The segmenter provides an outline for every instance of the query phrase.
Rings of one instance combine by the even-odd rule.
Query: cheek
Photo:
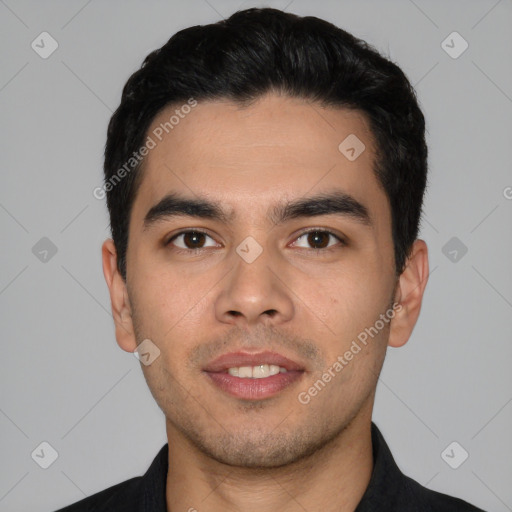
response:
[[[172,325],[178,321],[196,304],[200,301],[209,280],[207,277],[201,281],[191,276],[187,277],[183,272],[168,265],[162,265],[151,254],[134,256],[134,271],[130,281],[131,288],[136,291],[136,296],[139,314],[139,319],[155,327],[164,327],[167,323]]]
[[[132,280],[132,286],[136,293],[134,299],[135,305],[133,319],[135,331],[139,340],[148,338],[157,345],[161,353],[161,364],[165,370],[162,374],[160,369],[147,368],[149,378],[156,379],[153,385],[157,387],[167,376],[176,378],[184,372],[188,360],[187,353],[209,331],[213,308],[211,302],[216,281],[213,276],[187,276],[175,270],[146,268],[140,268],[140,272]]]
[[[305,323],[309,332],[323,348],[328,369],[341,357],[348,355],[342,362],[343,370],[336,372],[338,385],[351,382],[350,386],[360,386],[368,379],[372,381],[372,374],[377,373],[385,354],[389,325],[379,320],[381,314],[385,313],[388,308],[390,291],[381,274],[359,270],[353,268],[324,283],[323,288],[315,292],[316,301],[315,310],[323,312],[322,318],[323,324],[318,321],[316,329],[310,321]],[[315,329],[316,334],[310,330]]]
[[[365,269],[351,267],[330,277],[315,294],[319,309],[325,311],[326,319],[338,327],[335,331],[341,334],[352,326],[363,326],[369,322],[373,323],[380,313],[384,312],[387,308],[391,292],[387,281],[383,280],[382,272],[372,271]]]

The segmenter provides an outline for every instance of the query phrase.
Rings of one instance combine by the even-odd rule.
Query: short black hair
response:
[[[401,69],[366,42],[328,22],[313,16],[302,17],[271,8],[250,8],[235,13],[227,19],[212,24],[187,28],[178,32],[164,45],[147,56],[139,70],[132,74],[123,89],[121,102],[109,123],[105,149],[104,176],[111,231],[118,257],[117,261],[119,273],[126,281],[126,256],[130,215],[142,174],[141,163],[131,157],[143,146],[151,122],[164,107],[181,102],[224,99],[244,105],[270,92],[311,100],[323,106],[344,107],[362,112],[369,121],[377,152],[373,170],[389,201],[391,213],[396,275],[401,274],[418,233],[427,176],[427,146],[425,140],[425,121],[412,86]],[[126,167],[129,160],[133,168]]]

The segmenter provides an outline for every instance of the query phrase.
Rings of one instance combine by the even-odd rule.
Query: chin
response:
[[[260,430],[249,432],[247,428],[240,432],[225,432],[221,435],[206,439],[189,438],[200,451],[218,462],[229,466],[252,469],[262,469],[277,468],[299,462],[311,456],[324,448],[337,436],[337,432],[330,433],[323,429],[308,429],[303,427],[292,432],[264,432]]]

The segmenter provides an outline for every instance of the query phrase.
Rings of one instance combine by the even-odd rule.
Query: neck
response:
[[[313,454],[288,465],[276,468],[243,468],[226,465],[207,456],[194,446],[167,421],[167,431],[169,446],[169,464],[166,490],[167,512],[185,511],[214,512],[277,510],[288,512],[303,510],[322,510],[326,512],[354,512],[369,483],[373,467],[371,432],[371,411],[356,417],[333,439]]]

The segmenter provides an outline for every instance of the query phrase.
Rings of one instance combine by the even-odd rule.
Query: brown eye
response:
[[[329,239],[330,235],[324,232],[310,232],[307,236],[307,240],[310,245],[316,246],[313,248],[323,248],[327,247],[329,243]]]
[[[344,241],[339,237],[330,231],[315,229],[304,233],[296,239],[299,240],[304,238],[309,246],[304,248],[314,249],[313,250],[327,249],[335,245],[336,245],[336,241],[341,243],[341,245],[344,245]],[[330,243],[330,239],[335,239],[333,243]],[[296,241],[294,245],[298,244]]]
[[[205,233],[200,231],[188,230],[190,231],[184,231],[177,234],[168,241],[168,244],[174,245],[180,249],[189,250],[193,250],[202,249],[206,247],[211,247],[216,245],[215,242],[209,246],[205,245],[204,246],[205,242],[208,238],[213,241],[213,239]]]

